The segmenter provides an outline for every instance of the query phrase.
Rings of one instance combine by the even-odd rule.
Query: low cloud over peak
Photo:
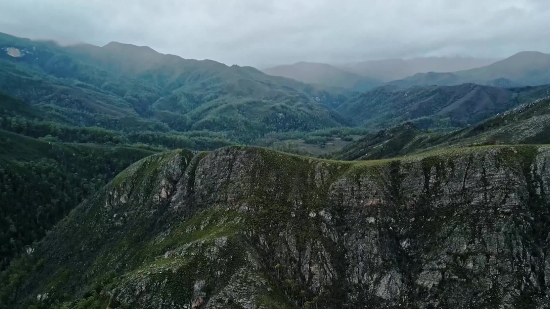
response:
[[[67,0],[19,0],[0,3],[0,31],[24,37],[56,40],[65,43],[85,42],[102,46],[112,41],[151,47],[160,52],[179,55],[185,58],[212,59],[229,64],[264,66],[302,61],[339,63],[388,58],[435,56],[468,56],[494,58],[503,58],[523,50],[550,51],[548,19],[550,21],[550,0],[470,0],[452,1],[430,0],[374,0],[370,1],[354,0],[284,0],[272,1],[238,0],[216,1],[165,0],[153,1],[140,0],[124,1],[99,0],[95,1]]]

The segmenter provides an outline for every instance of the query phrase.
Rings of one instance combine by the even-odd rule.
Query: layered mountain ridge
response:
[[[399,59],[390,59],[369,61],[347,64],[340,66],[345,70],[365,76],[369,76],[387,82],[402,79],[419,73],[436,72],[441,73],[458,71],[477,68],[487,66],[499,60],[497,59],[478,58],[466,57],[425,57],[423,58]]]
[[[39,106],[47,114],[62,115],[71,125],[90,126],[123,117],[153,126],[164,127],[164,131],[191,131],[230,132],[234,139],[244,141],[253,139],[273,131],[307,131],[345,125],[347,121],[327,107],[347,99],[347,90],[309,85],[285,78],[269,76],[251,67],[228,66],[211,60],[198,61],[159,53],[149,48],[119,43],[111,43],[103,47],[84,44],[66,47],[49,42],[37,42],[0,34],[0,90],[29,103]],[[20,57],[11,56],[8,50],[19,50]]]
[[[532,51],[524,51],[507,58],[482,67],[452,72],[440,73],[433,72],[425,73],[419,73],[403,79],[390,82],[390,84],[406,87],[422,85],[439,85],[443,86],[458,85],[464,83],[476,83],[478,84],[511,87],[518,86],[534,86],[548,84],[550,83],[550,55],[544,53]]]
[[[329,86],[345,88],[357,91],[367,91],[375,87],[382,85],[381,81],[371,77],[362,76],[336,67],[328,64],[305,62],[300,62],[290,65],[285,65],[264,69],[263,72],[270,75],[284,77],[294,79],[303,82],[313,84],[321,84]]]
[[[350,99],[336,109],[341,115],[351,120],[353,124],[366,126],[374,129],[391,127],[402,122],[412,121],[425,128],[436,127],[464,127],[479,122],[497,114],[511,109],[525,103],[548,96],[549,86],[514,88],[504,88],[471,84],[463,84],[452,86],[417,86],[405,89],[394,86],[386,86],[377,88]]]
[[[550,144],[550,96],[547,96],[499,114],[477,124],[461,129],[448,132],[434,132],[423,129],[410,122],[394,127],[368,134],[333,154],[330,157],[342,160],[362,160],[383,159],[448,148],[464,147],[488,145],[533,144]],[[544,90],[540,95],[545,94],[550,95],[548,90]]]

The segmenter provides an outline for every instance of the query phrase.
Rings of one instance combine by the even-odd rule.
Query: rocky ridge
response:
[[[0,308],[174,308],[545,308],[549,307],[550,261],[549,243],[550,215],[547,193],[550,189],[549,148],[542,146],[493,146],[450,150],[394,160],[351,162],[319,160],[280,153],[260,148],[230,147],[207,153],[180,151],[151,156],[138,162],[119,175],[101,192],[78,207],[26,256],[20,259],[1,275]]]

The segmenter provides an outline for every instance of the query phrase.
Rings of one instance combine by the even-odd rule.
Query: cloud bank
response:
[[[350,62],[375,59],[430,56],[465,56],[501,58],[526,49],[550,52],[550,0],[342,0],[279,0],[275,1],[241,0],[97,0],[93,1],[69,0],[17,0],[0,3],[0,31],[19,36],[38,39],[54,39],[64,43],[85,42],[101,46],[113,41],[149,46],[158,51],[195,59],[212,59],[228,64],[263,66],[301,61],[322,62]]]

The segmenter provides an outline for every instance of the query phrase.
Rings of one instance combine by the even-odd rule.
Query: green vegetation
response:
[[[169,306],[189,307],[203,295],[218,295],[228,309],[245,307],[238,300],[246,299],[266,308],[316,308],[323,305],[337,306],[349,291],[344,289],[346,253],[327,234],[345,238],[357,213],[346,217],[346,209],[366,209],[379,201],[367,195],[368,204],[347,205],[348,201],[365,201],[359,195],[379,185],[392,200],[389,208],[382,210],[399,224],[411,224],[405,216],[404,169],[422,166],[414,175],[422,175],[425,182],[424,191],[412,197],[424,208],[439,188],[443,168],[455,169],[453,159],[498,153],[496,164],[520,163],[525,179],[530,179],[528,168],[540,149],[532,146],[478,148],[470,146],[533,143],[550,143],[550,99],[506,110],[549,95],[547,86],[506,89],[468,84],[453,87],[379,88],[351,99],[352,92],[320,86],[312,86],[285,78],[269,76],[251,67],[228,66],[212,61],[195,61],[158,53],[149,48],[115,43],[100,47],[85,45],[62,47],[50,42],[35,42],[0,34],[0,131],[0,309],[15,306],[34,308],[108,308],[134,307],[147,300],[156,307]],[[415,264],[405,249],[398,249],[398,257],[386,257],[384,263]],[[261,148],[235,146],[197,154],[191,150],[210,150],[237,144],[253,144],[299,155],[292,155]],[[334,287],[311,287],[312,280],[331,277],[334,272]],[[386,237],[400,246],[405,237],[392,230]],[[362,162],[347,162],[313,159],[302,155],[349,160],[378,160]],[[21,57],[13,57],[2,52],[7,47],[20,49]],[[533,233],[542,236],[547,228],[541,219]],[[436,222],[423,226],[430,232],[443,228]],[[531,200],[530,208],[540,211],[544,203]],[[319,265],[332,260],[339,261],[325,269]],[[304,265],[299,263],[314,256],[315,263]],[[428,244],[430,240],[422,230],[416,231]],[[435,183],[428,182],[433,172],[437,175]],[[535,196],[535,187],[526,189]],[[380,222],[381,230],[389,223]]]
[[[487,194],[496,190],[506,196],[510,187],[509,180],[488,185],[484,168],[504,173],[515,180],[528,176],[527,188],[534,198],[521,203],[536,213],[547,215],[535,187],[537,174],[528,169],[548,149],[534,146],[498,147],[493,146],[451,149],[406,158],[361,162],[347,162],[322,160],[286,154],[266,149],[242,146],[225,148],[195,156],[187,151],[176,151],[149,156],[127,168],[93,198],[85,201],[55,227],[47,237],[32,247],[36,250],[16,260],[0,277],[0,308],[125,308],[158,307],[164,304],[185,308],[195,301],[226,308],[241,308],[249,302],[268,308],[337,308],[347,304],[383,306],[387,302],[344,275],[355,263],[366,266],[360,275],[386,273],[386,267],[367,254],[387,256],[392,269],[410,273],[411,277],[403,280],[402,293],[407,293],[409,302],[422,302],[424,296],[415,283],[422,270],[416,265],[430,265],[422,253],[442,254],[458,277],[491,276],[490,270],[472,274],[461,260],[462,256],[449,251],[442,240],[464,242],[454,231],[474,225],[490,226],[490,220],[513,220],[514,215],[494,219],[488,215],[503,206],[500,200],[488,198],[479,205],[458,201],[448,201],[447,190],[461,190],[464,180],[476,182],[464,188],[458,198],[470,199],[479,195],[480,187]],[[433,299],[455,302],[455,296],[444,283],[460,282],[458,287],[489,293],[471,281],[449,278],[435,289]],[[537,218],[536,239],[545,239],[549,228],[544,218]],[[485,250],[481,254],[499,260],[502,253]],[[403,246],[405,239],[411,240],[411,246],[420,246],[418,251],[406,250]],[[311,265],[321,273],[310,272],[306,278],[301,271]],[[364,246],[374,245],[381,253],[365,253]],[[487,295],[480,295],[474,301],[492,302]],[[357,288],[364,297],[350,297]],[[497,221],[496,230],[501,229],[501,221]],[[478,251],[468,251],[473,257]]]
[[[152,151],[140,148],[69,144],[34,139],[0,130],[0,178],[2,187],[0,189],[0,270],[4,269],[17,254],[23,252],[27,246],[40,239],[60,220],[85,198],[91,196],[117,174],[135,161],[152,154]]]
[[[533,144],[550,144],[550,98],[534,101],[493,117],[487,120],[466,128],[449,132],[442,132],[423,130],[410,123],[366,135],[360,139],[331,154],[326,154],[325,157],[347,160],[367,160],[396,157],[435,149],[443,149],[451,147],[465,147],[486,145]]]
[[[482,121],[497,114],[534,100],[550,96],[550,87],[546,86],[507,89],[473,84],[463,84],[455,86],[426,86],[403,89],[393,86],[380,87],[351,99],[337,108],[338,112],[352,121],[356,125],[362,125],[373,130],[397,126],[405,122],[413,122],[418,128],[439,130],[444,129],[462,128]]]
[[[326,106],[336,101],[344,102],[348,94],[344,91],[308,85],[293,80],[267,75],[251,67],[228,66],[212,61],[196,61],[158,53],[149,48],[116,43],[111,43],[103,47],[88,45],[62,47],[50,42],[37,42],[0,34],[0,90],[37,107],[45,120],[80,127],[99,127],[116,132],[133,133],[151,132],[177,136],[185,132],[207,131],[216,136],[213,144],[219,145],[219,140],[223,139],[232,143],[251,143],[271,132],[309,131],[345,125],[346,120]],[[2,51],[7,47],[20,49],[22,56],[17,58],[8,55]],[[203,140],[196,146],[201,148]]]

